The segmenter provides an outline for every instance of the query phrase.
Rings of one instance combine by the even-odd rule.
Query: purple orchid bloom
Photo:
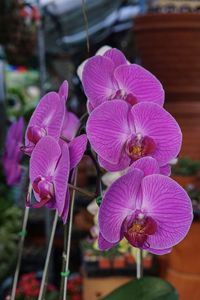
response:
[[[142,102],[153,102],[162,106],[164,102],[164,91],[162,85],[155,76],[141,66],[134,64],[130,64],[126,59],[122,52],[114,48],[108,50],[102,55],[97,55],[87,60],[83,67],[82,82],[85,93],[88,99],[88,103],[87,105],[89,112],[104,102],[111,100],[120,99],[125,101],[131,105]]]
[[[36,208],[47,206],[48,208],[57,209],[58,213],[62,218],[64,223],[66,222],[68,213],[69,203],[69,193],[67,184],[68,182],[70,169],[71,170],[76,167],[83,155],[86,147],[87,141],[86,135],[81,135],[68,144],[69,143],[63,143],[61,147],[55,139],[49,136],[43,137],[36,145],[32,153],[30,160],[30,180],[37,203],[30,206]],[[30,203],[28,203],[29,207]]]
[[[35,146],[41,138],[46,136],[50,136],[58,140],[59,140],[62,128],[64,117],[65,109],[65,105],[63,100],[62,102],[58,93],[50,92],[44,96],[40,101],[35,110],[30,120],[26,131],[25,138],[25,146],[21,148],[26,154],[31,155],[32,152]]]
[[[20,147],[22,143],[24,126],[24,122],[23,118],[20,118],[20,119],[12,124],[9,128],[7,132],[6,140],[5,145],[5,151],[3,157],[3,165],[6,177],[6,181],[9,186],[16,184],[20,181],[21,175],[21,168],[20,164],[19,164],[21,160],[23,155],[21,151],[20,152]]]
[[[70,141],[75,137],[77,132],[80,125],[80,123],[79,119],[74,113],[70,112],[66,109],[65,110],[65,114],[63,123],[62,128],[61,135]],[[63,101],[66,105],[66,103],[68,96],[68,82],[65,80],[60,87],[59,90],[58,94],[59,94],[61,101]]]
[[[138,168],[133,168],[125,175],[121,177],[111,185],[104,197],[99,212],[99,225],[100,229],[99,246],[101,250],[106,250],[117,244],[124,236],[132,246],[147,250],[152,253],[157,254],[165,254],[170,252],[174,246],[180,242],[186,235],[192,222],[193,217],[191,200],[189,198],[185,190],[181,187],[173,180],[168,177],[158,174],[159,170],[159,166],[155,160],[150,158],[145,158]]]
[[[123,170],[132,164],[136,160],[146,156],[150,156],[154,158],[158,161],[160,167],[167,168],[165,165],[178,155],[181,147],[182,139],[182,133],[176,121],[168,112],[158,105],[154,103],[149,103],[145,102],[136,104],[130,110],[130,106],[124,101],[120,100],[116,100],[111,102],[105,102],[95,109],[89,116],[86,129],[89,140],[93,148],[99,156],[99,161],[102,167],[109,171],[118,171]],[[169,172],[169,170],[163,170],[163,172]]]

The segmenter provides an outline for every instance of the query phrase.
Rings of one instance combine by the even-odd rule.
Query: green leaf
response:
[[[131,300],[177,300],[178,296],[177,292],[173,286],[167,282],[159,278],[155,277],[145,277],[143,278],[138,280],[136,279],[129,282],[127,284],[123,285],[115,290],[110,294],[103,298],[101,299],[104,300],[122,300],[126,299]]]

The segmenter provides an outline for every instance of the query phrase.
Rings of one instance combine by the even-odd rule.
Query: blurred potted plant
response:
[[[0,247],[0,282],[2,282],[10,273],[15,264],[16,258],[16,247],[19,236],[19,232],[21,225],[21,218],[22,214],[20,209],[13,205],[13,203],[7,199],[3,199],[0,196],[0,242],[1,240]]]
[[[38,298],[40,287],[40,280],[37,275],[37,273],[31,272],[32,273],[24,274],[20,277],[20,278],[18,286],[16,292],[16,300],[37,300]],[[58,299],[58,291],[57,291],[55,286],[51,284],[48,284],[46,288],[47,290],[45,299],[48,300],[54,300]],[[5,299],[5,300],[10,299],[8,295]]]
[[[172,178],[178,182],[182,187],[186,188],[190,185],[194,186],[198,186],[199,184],[199,179],[200,165],[200,161],[190,160],[192,159],[186,158],[180,158],[177,164],[172,166]]]

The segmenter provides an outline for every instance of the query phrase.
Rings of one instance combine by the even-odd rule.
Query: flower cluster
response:
[[[75,137],[77,131],[79,126],[79,120],[74,114],[67,111],[65,106],[68,93],[68,85],[67,81],[64,81],[60,88],[58,93],[54,92],[50,92],[41,99],[32,116],[27,127],[25,138],[25,144],[22,148],[23,151],[30,156],[30,169],[29,173],[30,177],[30,181],[36,201],[35,205],[30,203],[30,194],[27,199],[27,205],[36,208],[45,206],[51,209],[56,209],[65,224],[67,219],[69,203],[69,196],[68,183],[70,172],[74,169],[81,159],[85,151],[87,139],[85,134]]]
[[[37,274],[33,272],[31,273],[30,273],[22,275],[19,281],[19,282],[16,293],[16,299],[37,299],[37,298],[39,294],[40,286],[40,282],[37,277],[36,275]],[[48,294],[54,292],[56,292],[56,288],[51,284],[48,284],[47,287],[47,300],[48,298]]]
[[[67,219],[69,200],[68,182],[73,170],[81,159],[85,151],[88,138],[94,152],[96,152],[99,164],[106,170],[114,173],[111,184],[104,195],[99,210],[99,248],[103,250],[110,249],[124,238],[133,246],[144,249],[156,254],[162,254],[170,252],[173,246],[182,240],[188,232],[193,218],[191,202],[187,194],[176,182],[169,178],[170,172],[170,162],[177,157],[180,151],[182,142],[182,134],[179,126],[174,118],[163,108],[164,100],[164,90],[158,79],[142,67],[135,64],[130,64],[119,50],[105,47],[104,51],[90,58],[82,64],[78,71],[88,101],[87,105],[89,115],[86,126],[86,134],[75,137],[80,123],[76,116],[66,110],[65,104],[68,92],[68,85],[65,80],[58,92],[50,92],[41,99],[29,122],[26,132],[23,151],[30,156],[30,181],[36,201],[33,205],[28,197],[27,205],[37,208],[43,206],[56,210],[65,223]]]
[[[106,48],[104,52],[89,59],[83,65],[79,73],[88,102],[89,117],[86,126],[87,136],[92,147],[97,154],[100,165],[109,172],[121,172],[122,176],[112,183],[104,195],[99,211],[99,249],[107,250],[126,238],[130,244],[141,249],[145,249],[156,254],[162,254],[170,252],[173,246],[182,240],[188,232],[193,217],[191,202],[187,194],[176,182],[169,178],[170,172],[170,161],[178,156],[182,142],[182,134],[179,126],[174,118],[163,108],[164,100],[164,92],[161,84],[150,72],[135,64],[130,64],[119,50]]]
[[[3,166],[6,178],[6,181],[9,186],[16,184],[20,181],[22,170],[20,163],[23,154],[20,150],[20,147],[22,143],[24,126],[24,122],[23,118],[20,118],[19,120],[11,124],[11,125],[8,129],[6,137],[4,154],[3,157]]]

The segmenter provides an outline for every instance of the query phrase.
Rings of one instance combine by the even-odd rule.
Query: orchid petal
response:
[[[66,102],[68,95],[68,84],[67,80],[65,80],[60,87],[58,93],[62,101],[64,101],[64,103]]]
[[[101,233],[100,232],[98,239],[98,245],[99,249],[103,251],[108,250],[115,246],[117,244],[115,243],[111,243],[104,239]]]
[[[155,249],[147,247],[143,247],[143,249],[148,251],[149,252],[153,254],[160,255],[169,254],[172,250],[172,248],[162,249],[163,250],[159,249]]]
[[[159,166],[156,160],[150,157],[144,157],[136,161],[132,164],[128,170],[128,172],[132,172],[135,168],[139,169],[144,173],[144,177],[145,176],[153,174],[159,174],[160,172]]]
[[[45,136],[47,137],[44,137],[38,142],[33,151],[30,160],[30,178],[31,184],[37,177],[42,176],[53,176],[54,174],[57,162],[61,154],[61,150],[59,145],[58,144],[55,139],[49,136]]]
[[[126,58],[123,53],[119,50],[115,48],[113,48],[108,50],[102,55],[105,57],[106,57],[110,58],[113,62],[115,66],[116,67],[121,66],[119,65],[127,64],[127,62]]]
[[[26,132],[26,146],[30,144],[30,143],[27,137],[28,128],[31,126],[38,126],[43,128],[47,131],[47,135],[54,137],[55,139],[59,139],[61,131],[64,115],[65,106],[63,101],[60,101],[60,98],[58,94],[54,92],[49,92],[51,93],[46,94],[40,101],[33,114],[28,125]]]
[[[170,248],[180,242],[186,235],[189,229],[192,222],[193,217],[192,206],[191,201],[186,192],[186,191],[173,180],[168,177],[161,175],[154,174],[149,176],[145,177],[142,182],[143,199],[142,204],[142,209],[152,218],[156,221],[157,225],[157,230],[155,234],[149,236],[147,241],[150,248],[152,248],[160,250]]]
[[[160,167],[160,174],[167,176],[170,176],[171,174],[171,166],[168,164],[165,165]]]
[[[84,67],[82,81],[84,89],[86,95],[90,100],[91,103],[93,107],[96,107],[108,99],[111,95],[115,94],[115,90],[113,76],[114,65],[111,59],[101,56],[94,56],[88,60]]]
[[[56,204],[59,216],[61,216],[62,215],[65,204],[65,200],[67,191],[67,185],[69,176],[70,166],[69,150],[68,145],[66,142],[62,147],[62,153],[57,165],[56,168],[53,179],[55,191],[55,194]]]
[[[117,68],[114,73],[114,76],[118,83],[120,89],[126,91],[127,94],[131,94],[135,96],[138,102],[148,102],[150,101],[158,104],[162,106],[164,103],[164,91],[162,86],[158,79],[152,74],[141,66],[134,64],[130,65],[122,65]]]
[[[119,161],[123,147],[130,133],[127,117],[129,109],[129,105],[124,101],[118,100],[110,102],[106,102],[101,105],[94,110],[90,115],[88,119],[86,129],[89,140],[92,146],[99,156],[105,160],[113,164],[117,164]]]
[[[63,122],[62,131],[62,135],[68,139],[68,140],[72,140],[75,136],[80,125],[80,121],[79,119],[74,113],[70,112],[66,112],[66,114]]]
[[[132,173],[127,174],[121,177],[112,184],[105,194],[102,201],[99,212],[99,224],[101,233],[106,240],[111,243],[117,243],[121,238],[121,231],[122,225],[126,217],[132,213],[136,208],[139,201],[140,203],[140,190],[141,182],[143,175],[141,171],[136,168]]]
[[[64,224],[66,224],[69,211],[70,197],[69,189],[67,189],[66,197],[65,199],[65,203],[61,218],[62,218]]]
[[[130,164],[131,160],[125,152],[122,152],[121,155],[119,162],[117,164],[113,164],[109,162],[108,162],[99,156],[98,155],[98,160],[101,167],[102,167],[106,170],[110,172],[122,171],[123,170],[127,168]]]
[[[168,163],[171,159],[177,156],[180,150],[182,141],[182,135],[181,130],[178,124],[174,118],[165,110],[161,107],[156,104],[144,102],[145,103],[139,103],[132,107],[131,111],[134,121],[136,133],[140,133],[143,137],[147,136],[153,139],[156,145],[156,151],[150,156],[154,157],[158,161],[159,165],[164,165]]]
[[[70,170],[74,168],[75,168],[82,158],[86,149],[87,143],[87,138],[86,134],[83,134],[73,139],[69,144],[70,162]]]

